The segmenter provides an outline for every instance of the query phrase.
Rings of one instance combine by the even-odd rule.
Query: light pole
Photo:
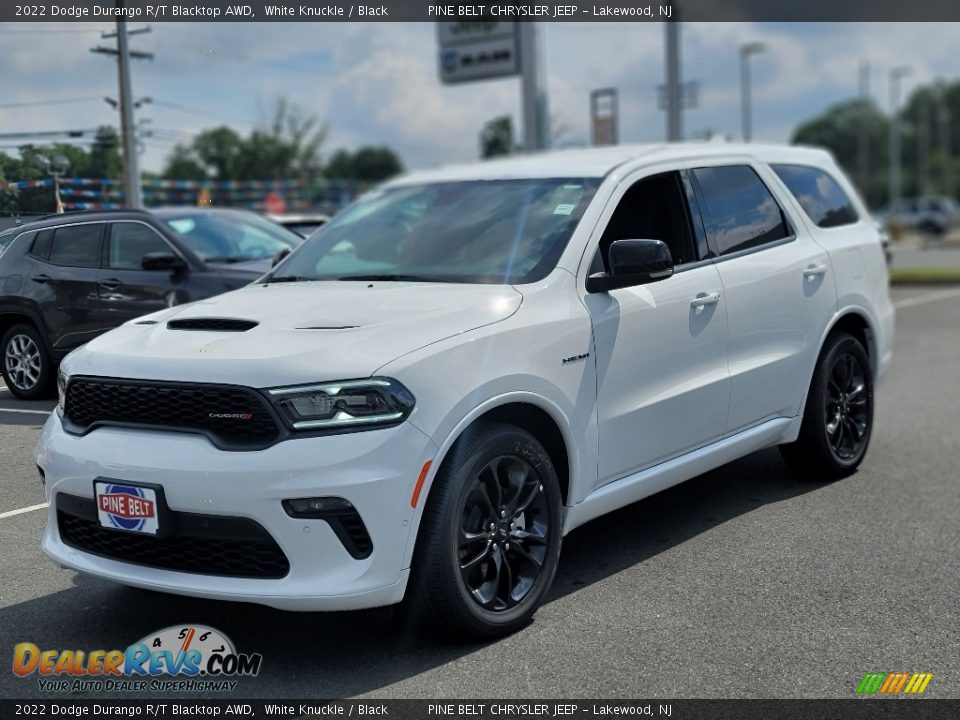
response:
[[[55,213],[63,213],[64,210],[60,196],[60,179],[66,172],[70,165],[69,159],[61,155],[56,155],[51,158],[41,155],[35,155],[35,163],[54,179],[55,209]]]
[[[752,137],[752,118],[750,60],[751,56],[766,51],[766,46],[761,42],[749,42],[740,46],[741,93],[742,111],[742,135],[744,142],[750,142]]]
[[[899,66],[892,69],[889,74],[890,94],[890,110],[891,114],[889,144],[890,163],[889,172],[889,204],[892,211],[900,198],[901,186],[900,176],[901,164],[901,151],[900,147],[901,133],[899,115],[900,91],[900,81],[911,73],[911,68],[907,66]]]

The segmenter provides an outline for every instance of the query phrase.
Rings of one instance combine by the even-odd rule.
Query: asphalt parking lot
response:
[[[566,538],[552,596],[527,629],[499,642],[463,646],[410,636],[396,625],[389,610],[328,614],[291,614],[255,606],[178,598],[124,588],[54,567],[38,550],[45,513],[29,509],[42,501],[30,452],[51,403],[21,403],[0,392],[0,698],[44,697],[34,679],[18,680],[9,670],[13,643],[28,641],[45,648],[121,649],[151,632],[178,623],[203,623],[222,629],[241,651],[264,654],[261,676],[243,680],[237,696],[260,697],[669,697],[851,697],[865,672],[933,672],[927,696],[960,698],[960,627],[957,598],[960,591],[960,483],[957,473],[960,450],[960,288],[896,288],[897,325],[894,367],[877,392],[877,422],[869,455],[858,474],[834,484],[805,484],[790,477],[776,450],[763,451],[586,525]]]

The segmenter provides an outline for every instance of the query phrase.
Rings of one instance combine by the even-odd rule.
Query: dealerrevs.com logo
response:
[[[240,682],[234,678],[258,676],[262,663],[262,654],[238,653],[229,637],[216,629],[200,625],[182,625],[168,627],[144,638],[123,650],[42,649],[33,643],[23,642],[14,646],[13,672],[22,678],[37,674],[39,690],[51,692],[114,691],[234,691]]]
[[[921,673],[896,672],[892,673],[867,673],[861,681],[856,690],[857,694],[866,695],[878,694],[882,695],[913,694],[923,694],[926,690],[933,677],[933,673]]]

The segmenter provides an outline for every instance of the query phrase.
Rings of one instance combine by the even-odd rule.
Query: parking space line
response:
[[[47,411],[28,409],[0,408],[0,413],[32,414],[41,415],[50,415],[52,411]]]
[[[929,293],[915,297],[908,298],[894,303],[894,308],[898,310],[925,304],[942,300],[960,297],[960,289],[954,288]]]
[[[0,513],[0,519],[3,519],[39,510],[47,508],[50,503],[43,503],[18,509]]]

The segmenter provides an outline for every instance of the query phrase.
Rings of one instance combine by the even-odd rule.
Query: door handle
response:
[[[709,306],[718,304],[720,300],[720,292],[714,292],[712,293],[699,295],[692,300],[691,299],[690,305],[694,310],[696,315],[702,314],[705,308]]]
[[[808,280],[812,280],[819,276],[822,276],[826,274],[828,270],[828,266],[825,264],[810,264],[804,271],[804,275]]]
[[[118,289],[124,285],[120,280],[114,279],[106,279],[108,280],[103,280],[98,283],[101,288],[112,291]]]
[[[48,275],[44,274],[40,274],[31,278],[36,283],[44,284],[50,281],[52,279]]]

